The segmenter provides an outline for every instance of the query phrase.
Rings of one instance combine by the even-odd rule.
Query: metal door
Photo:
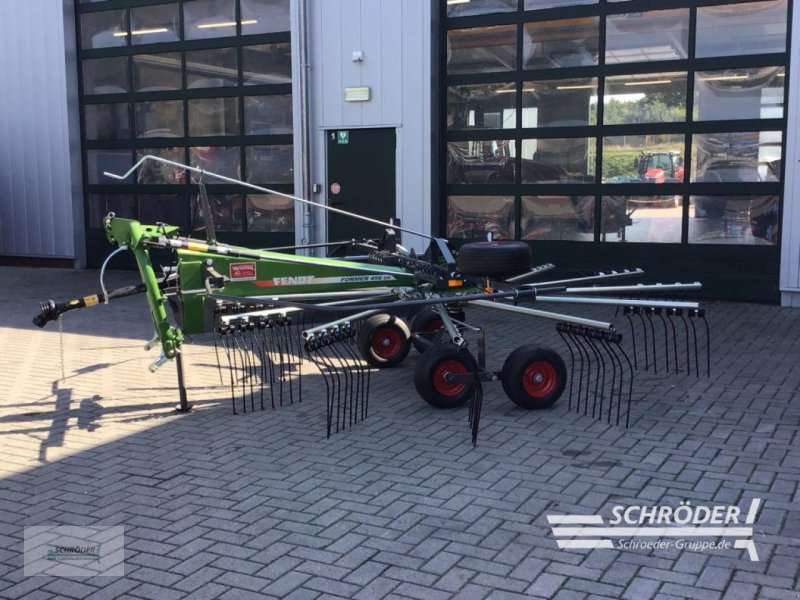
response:
[[[396,187],[395,154],[396,133],[394,128],[367,128],[369,129],[327,130],[327,200],[329,205],[338,208],[380,220],[385,222],[396,215]],[[329,212],[328,217],[328,239],[332,241],[378,237],[383,234],[382,227]]]

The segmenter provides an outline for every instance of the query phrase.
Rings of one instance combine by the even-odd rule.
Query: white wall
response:
[[[405,227],[424,232],[431,231],[431,0],[309,0],[310,123],[312,183],[322,184],[323,193],[315,195],[314,200],[326,202],[326,129],[370,127],[397,127],[396,172],[397,176],[396,213]],[[371,87],[371,99],[367,102],[344,102],[344,88],[361,86]],[[325,240],[325,219],[318,213],[315,217],[315,237],[317,241]],[[421,237],[403,235],[405,245],[425,249]],[[362,50],[365,59],[361,62],[352,62],[352,52]]]
[[[781,228],[781,266],[780,285],[782,300],[782,305],[800,307],[800,171],[800,87],[800,77],[797,71],[800,66],[800,10],[796,8],[793,12],[792,34],[792,45],[789,63],[792,67],[789,74],[790,79],[786,149],[786,160],[783,209],[783,216]]]
[[[0,255],[75,258],[75,236],[73,216],[73,184],[67,102],[68,88],[67,69],[75,69],[74,65],[67,64],[65,47],[74,38],[74,31],[65,30],[65,13],[69,7],[58,0],[2,0],[0,4],[0,80],[4,84],[0,96]]]

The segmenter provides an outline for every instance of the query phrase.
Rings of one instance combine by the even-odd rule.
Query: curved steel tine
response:
[[[602,343],[611,358],[612,372],[612,382],[608,410],[607,423],[610,424],[614,401],[614,391],[618,386],[618,394],[617,405],[621,402],[622,377],[622,365],[612,345],[617,345],[603,338]],[[616,385],[617,375],[617,367],[618,363],[620,368],[620,379],[619,386]],[[602,412],[601,410],[600,419],[602,422]]]
[[[629,426],[631,407],[634,372],[631,361],[627,354],[621,346],[617,346],[619,351],[629,366],[630,372],[626,418],[626,423],[625,427],[628,428]],[[622,402],[620,396],[620,401],[617,408],[617,424],[619,424],[620,416],[620,410]]]
[[[218,368],[218,373],[220,381],[220,385],[224,385],[222,374],[222,369],[219,352],[216,336],[220,335],[215,331],[214,335],[212,336]]]
[[[601,364],[602,372],[602,382],[600,388],[600,405],[598,409],[598,420],[602,422],[602,409],[604,401],[606,382],[606,363],[603,354],[602,346],[598,346],[596,345]],[[599,342],[603,339],[603,334],[599,333],[596,341]]]
[[[644,336],[645,358],[645,370],[649,370],[649,345],[648,341],[647,328],[644,318],[642,314],[643,310],[639,310],[634,314],[637,314],[642,325],[642,329]]]
[[[363,374],[360,363],[357,359],[350,343],[350,339],[348,338],[341,343],[341,350],[348,360],[350,373],[353,380],[351,391],[349,417],[351,426],[359,421],[359,415],[358,415]]]
[[[634,323],[630,316],[630,312],[626,310],[624,313],[630,325],[632,350],[634,361],[635,368],[639,369],[638,368],[637,354],[636,343],[636,337],[635,332]]]
[[[256,376],[255,363],[255,355],[253,347],[251,342],[249,350],[247,347],[248,339],[243,333],[243,340],[246,350],[245,350],[247,357],[250,371],[248,375],[250,391],[251,407],[251,412],[255,412],[255,405],[254,401],[255,397],[254,390],[254,380]],[[252,330],[248,326],[251,336],[251,340],[252,342]]]
[[[246,400],[246,380],[245,375],[246,371],[245,360],[238,337],[238,331],[234,331],[232,338],[235,350],[239,356],[242,367],[241,369],[242,373],[241,379],[237,380],[237,384],[240,380],[242,386],[242,410],[245,415],[247,411]]]
[[[664,331],[665,354],[666,362],[666,370],[668,374],[670,370],[669,349],[669,336],[668,332],[666,319],[663,313],[663,310],[659,309],[657,313],[660,318],[661,319]]]
[[[679,372],[679,368],[677,354],[677,334],[676,329],[674,323],[674,318],[676,314],[676,309],[669,309],[668,315],[665,322],[668,322],[671,328],[672,333],[673,349],[673,353],[675,369],[675,373],[678,374]]]
[[[695,371],[696,377],[700,378],[699,367],[698,345],[697,338],[697,331],[694,322],[694,312],[689,314],[689,322],[691,326],[692,332],[694,350],[695,364]]]
[[[256,325],[257,329],[253,329],[253,345],[256,352],[257,353],[260,366],[259,370],[260,390],[260,409],[264,411],[264,389],[267,384],[266,371],[266,362],[264,354],[264,348],[261,342],[262,337],[260,325]]]
[[[321,347],[313,352],[316,358],[312,358],[311,352],[309,352],[309,358],[314,361],[322,376],[326,387],[326,414],[327,438],[329,439],[331,434],[333,423],[333,404],[335,392],[331,370],[326,361]]]
[[[288,382],[290,405],[293,404],[294,399],[293,380],[291,369],[292,364],[291,340],[289,334],[288,327],[285,322],[280,328],[282,335],[282,341],[284,344],[286,360],[286,367],[285,371]]]
[[[269,334],[267,325],[260,331],[262,342],[262,346],[264,351],[265,363],[265,373],[268,377],[271,405],[272,409],[275,409],[274,389],[274,364],[272,358],[270,341],[268,338]]]
[[[653,360],[652,362],[654,370],[654,373],[658,373],[657,360],[657,351],[655,329],[654,325],[653,320],[654,309],[650,309],[645,311],[646,313],[647,321],[650,327],[651,335],[651,340],[653,352]]]
[[[595,384],[592,411],[592,418],[595,418],[599,388],[601,369],[604,370],[605,367],[604,362],[596,346],[592,334],[595,332],[589,332],[589,334],[584,338],[587,343],[589,348],[594,355],[595,359]]]
[[[472,395],[470,399],[470,424],[473,447],[476,447],[482,410],[483,394],[482,384],[477,376],[475,376],[475,387]]]
[[[586,368],[586,390],[584,404],[584,415],[588,415],[588,399],[591,377],[591,359],[589,352],[584,344],[584,333],[580,332],[576,332],[575,337],[577,343],[580,351],[582,351],[582,356],[585,356]],[[579,391],[579,402],[577,411],[580,413],[580,403],[581,399],[580,397],[583,385],[583,372],[581,375],[581,388]]]
[[[580,405],[582,397],[584,370],[584,366],[586,361],[582,347],[579,343],[577,333],[573,330],[568,333],[568,334],[572,340],[578,353],[579,357],[578,391],[576,401],[576,412],[580,414]]]
[[[339,343],[334,341],[328,348],[338,361],[340,370],[344,378],[344,388],[343,392],[344,404],[341,416],[341,426],[344,430],[347,422],[348,410],[352,411],[352,405],[350,401],[352,390],[352,376],[343,356],[337,347]]]
[[[231,354],[226,337],[227,334],[223,334],[219,336],[222,343],[227,357],[230,379],[232,407],[233,415],[237,414],[235,402],[234,368],[234,364],[231,359]]]
[[[559,335],[566,346],[570,354],[571,363],[570,366],[569,392],[568,401],[568,411],[571,411],[573,384],[574,376],[575,360],[575,356],[572,348],[572,344],[568,341],[563,331],[557,329]]]
[[[686,359],[687,375],[691,375],[690,360],[690,343],[689,326],[686,318],[683,312],[681,312],[680,316],[684,326],[686,345]]]
[[[284,400],[284,369],[283,350],[280,339],[280,335],[277,330],[278,327],[275,323],[270,328],[270,333],[274,348],[276,348],[278,361],[276,367],[276,379],[278,383],[279,399],[279,406],[283,406]]]

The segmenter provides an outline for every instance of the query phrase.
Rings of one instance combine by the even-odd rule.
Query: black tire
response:
[[[559,354],[552,349],[538,347],[534,345],[526,345],[518,348],[509,355],[504,364],[501,373],[501,379],[504,390],[510,399],[519,406],[528,409],[542,409],[550,407],[560,398],[566,385],[567,375],[565,363]]]
[[[444,380],[444,376],[449,372],[469,372],[474,373],[478,371],[478,366],[474,358],[467,350],[452,343],[433,345],[425,351],[415,365],[414,378],[415,387],[420,396],[427,402],[433,406],[444,409],[457,408],[467,402],[471,396],[475,387],[475,382],[451,384]]]
[[[444,327],[441,317],[433,308],[425,307],[414,315],[410,323],[410,327],[412,334],[411,343],[418,352],[423,353],[434,343],[439,336],[438,332],[443,331]]]
[[[463,274],[469,276],[488,277],[497,279],[515,275],[530,271],[533,262],[531,248],[526,243],[517,241],[496,241],[494,242],[476,242],[463,245],[458,253],[458,267]]]
[[[401,363],[409,353],[411,345],[411,335],[408,325],[399,317],[387,314],[378,314],[370,317],[366,320],[359,331],[357,339],[357,345],[362,356],[369,365],[378,368],[384,368],[393,367]]]

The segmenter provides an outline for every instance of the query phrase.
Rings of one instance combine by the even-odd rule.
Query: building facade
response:
[[[0,70],[12,84],[1,95],[6,168],[0,169],[0,253],[7,263],[25,257],[98,267],[109,251],[100,223],[107,212],[199,230],[203,218],[197,202],[197,177],[177,167],[149,164],[121,183],[102,173],[124,173],[141,155],[152,154],[381,219],[400,218],[405,227],[446,236],[456,243],[487,236],[529,241],[537,260],[577,270],[638,266],[662,280],[697,279],[716,297],[800,303],[800,229],[797,116],[800,94],[790,67],[800,62],[792,1],[665,0],[657,5],[643,0],[89,0],[4,3],[0,10],[13,31],[3,39]],[[372,235],[377,231],[266,193],[250,193],[207,177],[212,213],[221,240],[253,247],[284,246]],[[423,240],[404,235],[404,244],[422,250]]]

